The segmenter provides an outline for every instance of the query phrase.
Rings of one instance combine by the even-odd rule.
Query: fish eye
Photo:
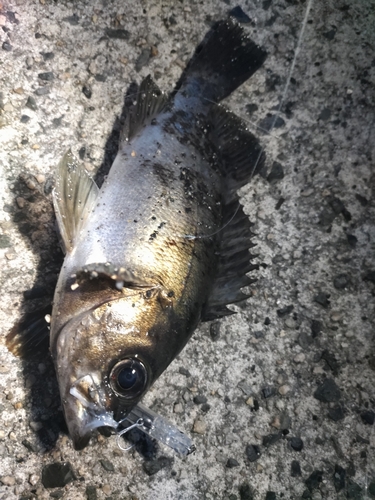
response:
[[[128,358],[117,363],[112,369],[110,375],[110,384],[115,393],[122,398],[131,400],[136,398],[142,394],[146,386],[147,380],[147,371],[144,365],[140,360],[132,358]]]

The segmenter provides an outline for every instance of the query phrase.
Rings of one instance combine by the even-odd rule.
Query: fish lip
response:
[[[87,446],[96,429],[103,427],[111,428],[115,431],[119,424],[113,417],[113,412],[103,405],[94,405],[82,398],[78,398],[79,394],[69,392],[63,400],[63,410],[70,436],[73,442],[74,449],[81,450]]]
[[[91,438],[94,434],[95,430],[104,427],[108,429],[111,429],[115,432],[119,424],[107,412],[101,415],[93,414],[91,412],[83,411],[81,418],[78,415],[72,416],[71,413],[69,417],[66,413],[66,420],[70,436],[73,443],[74,449],[78,451],[83,449],[88,445]]]

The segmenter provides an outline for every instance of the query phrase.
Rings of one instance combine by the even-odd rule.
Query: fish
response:
[[[242,27],[232,17],[216,23],[200,43],[173,91],[169,95],[161,91],[149,75],[140,85],[136,100],[127,115],[121,136],[118,152],[107,177],[100,189],[70,152],[65,154],[58,166],[53,201],[65,258],[55,291],[50,328],[50,348],[56,370],[64,416],[75,449],[82,450],[96,431],[107,427],[116,429],[185,346],[200,322],[213,320],[235,313],[226,306],[249,298],[241,289],[254,282],[247,274],[258,267],[252,261],[251,223],[244,212],[237,193],[264,164],[265,156],[259,141],[238,117],[219,103],[255,73],[265,61],[266,52],[249,38]]]

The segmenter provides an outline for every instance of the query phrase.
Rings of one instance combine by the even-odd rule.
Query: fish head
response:
[[[152,384],[165,369],[184,345],[177,341],[178,324],[171,300],[159,287],[144,290],[124,288],[114,293],[114,297],[71,318],[61,329],[52,348],[60,390],[62,404],[68,428],[76,449],[82,449],[87,445],[94,430],[101,427],[117,428],[119,424],[146,393]]]

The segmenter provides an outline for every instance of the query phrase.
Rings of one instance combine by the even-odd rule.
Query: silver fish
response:
[[[255,267],[250,261],[250,224],[239,203],[237,191],[263,163],[264,157],[258,142],[236,115],[217,104],[251,76],[264,62],[266,53],[246,36],[242,28],[232,19],[220,22],[208,33],[185,70],[174,92],[169,97],[161,92],[149,76],[141,83],[136,103],[128,115],[118,153],[106,180],[100,190],[69,152],[60,162],[54,194],[54,205],[66,255],[55,293],[51,324],[50,341],[66,421],[76,449],[85,447],[95,429],[105,426],[115,428],[127,416],[185,345],[199,323],[234,313],[225,306],[246,299],[240,289],[253,281],[245,274]]]

